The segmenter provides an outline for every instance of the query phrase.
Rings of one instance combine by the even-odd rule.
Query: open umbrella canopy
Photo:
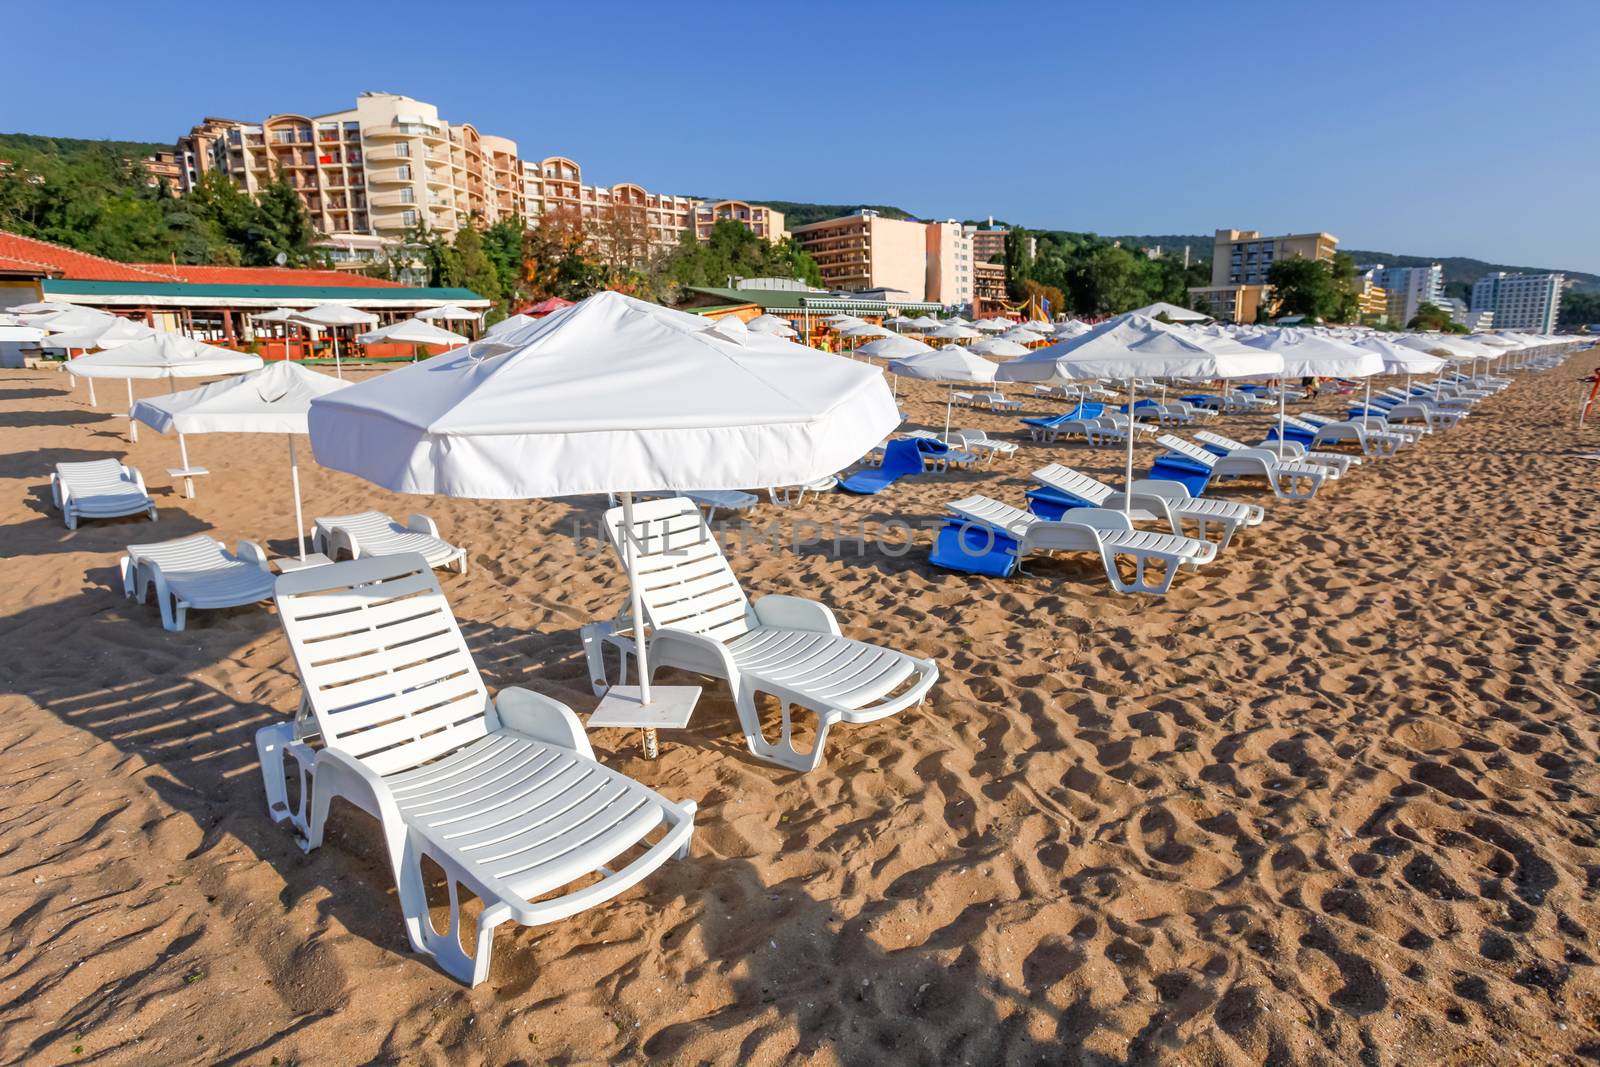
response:
[[[1022,325],[1037,332],[1046,332],[1053,329],[1054,324],[1049,321],[1042,319],[1034,319],[1025,321]]]
[[[849,327],[843,331],[843,336],[855,339],[879,339],[897,337],[894,333],[881,327],[869,324],[864,324],[859,326]]]
[[[1006,332],[1015,325],[1009,320],[1002,318],[986,318],[973,323],[973,328],[987,334],[998,334]]]
[[[966,326],[970,325],[970,321],[958,315],[954,315],[944,320],[946,324],[951,324],[961,326]]]
[[[30,315],[49,314],[72,310],[76,305],[60,301],[48,301],[32,302],[5,308],[8,313],[19,315]]]
[[[902,329],[908,327],[913,327],[917,324],[915,320],[903,315],[896,315],[885,320],[884,325],[897,329]]]
[[[449,331],[417,318],[413,318],[390,324],[373,331],[357,335],[357,340],[363,344],[370,344],[387,342],[432,345],[461,345],[470,342],[470,337]]]
[[[456,305],[444,305],[417,313],[414,317],[426,321],[477,321],[481,319],[481,314]]]
[[[526,314],[514,314],[486,328],[484,332],[484,338],[492,338],[501,337],[540,321],[536,318]]]
[[[319,463],[403,492],[495,499],[517,499],[664,489],[709,490],[806,483],[843,469],[892,432],[901,420],[882,372],[866,364],[748,331],[735,340],[716,330],[704,319],[605,291],[518,334],[515,345],[478,343],[374,378],[313,401],[309,420],[313,448]]]
[[[298,314],[298,310],[288,307],[279,307],[268,311],[250,315],[252,322],[281,323],[294,320]]]
[[[995,380],[998,365],[958,345],[952,345],[896,360],[888,365],[889,370],[902,376],[924,380],[961,383],[988,382]]]
[[[823,323],[835,329],[847,329],[853,326],[865,324],[865,320],[848,313],[837,313],[823,319]]]
[[[796,336],[796,332],[787,319],[771,314],[762,314],[746,322],[747,329],[754,332],[783,337],[791,337]]]
[[[1016,326],[999,335],[1004,339],[1023,345],[1036,344],[1048,340],[1047,336],[1025,326]]]
[[[939,328],[942,324],[939,320],[927,315],[923,315],[910,320],[910,325],[923,330],[930,330]]]
[[[969,351],[990,357],[1010,359],[1026,355],[1030,350],[1020,343],[1000,337],[987,337],[967,345]]]
[[[68,361],[64,369],[76,376],[91,378],[139,379],[196,378],[239,374],[261,368],[263,360],[258,356],[213,346],[173,333],[152,333],[145,337],[117,347]]]
[[[1052,334],[1057,340],[1075,338],[1089,332],[1094,328],[1087,324],[1077,320],[1068,320],[1053,327]]]
[[[855,350],[856,354],[876,358],[899,359],[923,353],[935,351],[932,347],[918,340],[908,337],[896,335],[868,342]]]
[[[574,306],[574,301],[558,297],[549,297],[525,309],[523,313],[534,318],[540,318],[562,309]]]
[[[1358,346],[1373,352],[1383,360],[1385,372],[1391,374],[1424,375],[1435,373],[1447,365],[1445,359],[1409,345],[1401,344],[1390,336],[1376,335],[1356,342]]]
[[[983,336],[977,330],[963,324],[951,323],[938,327],[926,335],[936,339],[957,341],[977,338]]]
[[[59,333],[84,330],[122,320],[113,315],[90,308],[73,306],[63,310],[24,315],[28,325]]]
[[[1129,313],[1153,318],[1164,314],[1169,321],[1176,323],[1203,322],[1211,321],[1212,316],[1163,301],[1159,301],[1145,307],[1134,310]]]
[[[1282,357],[1284,364],[1282,375],[1289,377],[1321,376],[1328,377],[1365,377],[1383,372],[1383,359],[1377,352],[1335,338],[1304,329],[1276,328],[1242,338],[1239,342],[1247,346],[1276,353]]]
[[[1277,375],[1283,373],[1283,359],[1275,354],[1248,347],[1228,339],[1195,336],[1187,330],[1145,316],[1129,314],[1105,322],[1082,335],[1031,352],[1000,367],[998,377],[1004,380],[1057,383],[1099,378],[1233,378]]]
[[[105,321],[58,333],[53,332],[40,342],[42,347],[68,349],[112,348],[118,347],[156,335],[156,331],[147,326],[124,319],[112,317]]]
[[[132,416],[160,432],[175,431],[184,435],[219,432],[308,434],[307,417],[312,399],[349,386],[331,376],[317,373],[287,361],[277,361],[248,373],[181,392],[139,400],[133,407]]]
[[[376,325],[379,320],[377,315],[346,305],[334,304],[323,304],[307,309],[296,311],[292,317],[292,321],[322,326],[341,326]]]

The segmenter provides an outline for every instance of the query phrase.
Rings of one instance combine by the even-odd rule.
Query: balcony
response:
[[[409,184],[415,179],[409,167],[400,167],[375,171],[368,173],[368,182],[372,184]]]

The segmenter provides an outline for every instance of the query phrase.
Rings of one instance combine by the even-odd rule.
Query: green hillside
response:
[[[24,133],[0,133],[0,159],[5,159],[16,165],[23,165],[31,156],[47,156],[69,163],[95,158],[115,158],[127,160],[141,160],[159,152],[171,152],[175,146],[171,143],[160,144],[146,142],[60,138]]]

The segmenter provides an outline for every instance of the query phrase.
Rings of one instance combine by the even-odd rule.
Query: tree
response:
[[[1272,286],[1276,317],[1300,315],[1312,320],[1342,322],[1354,317],[1358,302],[1351,281],[1354,274],[1353,265],[1295,256],[1274,263],[1268,273],[1268,283]]]
[[[1406,324],[1406,329],[1441,332],[1453,323],[1448,311],[1430,302],[1424,302],[1419,307],[1416,315]]]
[[[729,277],[786,277],[800,279],[811,285],[821,285],[820,271],[813,258],[789,238],[775,243],[757,235],[741,223],[731,219],[718,219],[705,242],[700,241],[693,230],[684,231],[677,246],[666,259],[662,269],[666,281],[677,286],[726,287]]]
[[[1004,259],[1008,292],[1014,300],[1026,299],[1026,289],[1023,283],[1034,275],[1034,258],[1030,250],[1029,233],[1020,227],[1013,227],[1006,235],[1004,246]]]
[[[1588,324],[1600,323],[1600,292],[1578,292],[1570,291],[1563,293],[1558,315],[1559,326],[1570,328],[1574,328]]]
[[[279,255],[285,256],[285,265],[303,265],[320,261],[312,246],[318,236],[300,196],[281,172],[261,192],[255,202],[254,220],[242,253],[245,264],[263,266],[275,264]]]
[[[1126,249],[1108,244],[1095,250],[1079,269],[1080,284],[1076,288],[1080,310],[1094,314],[1118,314],[1146,304],[1147,293],[1141,275],[1143,271],[1136,257]]]
[[[457,276],[451,281],[455,285],[462,286],[497,304],[503,298],[499,275],[494,264],[487,254],[483,237],[474,226],[469,225],[456,232],[453,248]]]

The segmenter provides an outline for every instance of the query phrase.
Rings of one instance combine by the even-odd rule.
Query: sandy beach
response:
[[[295,710],[299,685],[272,607],[193,613],[184,633],[164,633],[155,607],[125,600],[116,567],[124,545],[203,532],[292,552],[293,513],[282,437],[193,436],[190,459],[211,469],[191,501],[170,483],[178,442],[146,429],[128,444],[121,382],[101,382],[96,409],[56,371],[0,371],[0,917],[0,1061],[7,1063],[982,1063],[1381,1064],[1586,1063],[1600,1059],[1600,872],[1598,464],[1573,428],[1577,378],[1600,365],[1593,350],[1484,402],[1464,424],[1388,461],[1368,461],[1308,503],[1282,502],[1245,483],[1225,495],[1268,505],[1268,520],[1162,598],[1116,596],[1090,556],[1038,562],[1013,580],[971,578],[930,568],[926,530],[905,555],[759,543],[732,561],[748,592],[813,596],[833,606],[846,633],[937,660],[943,676],[925,706],[875,724],[834,729],[823,769],[801,776],[749,758],[726,689],[709,687],[688,731],[664,733],[661,759],[644,760],[635,732],[592,733],[601,761],[699,809],[692,852],[610,904],[541,929],[500,928],[490,980],[469,991],[409,951],[376,824],[346,808],[324,848],[307,856],[265,810],[252,735]],[[471,572],[441,579],[491,688],[519,684],[592,709],[577,627],[619,611],[626,585],[610,553],[596,553],[601,498],[514,503],[404,498],[304,462],[306,517],[372,508],[425,511],[470,552]],[[828,494],[798,509],[758,507],[757,525],[933,519],[954,498],[976,491],[1021,506],[1030,470],[1056,460],[1116,483],[1123,454],[1018,438],[1015,417],[958,411],[955,422],[1023,443],[990,467],[910,479],[877,498]],[[48,478],[55,462],[118,456],[144,470],[161,520],[90,521],[70,533],[50,506]],[[900,382],[911,426],[942,427],[944,388]],[[1256,441],[1268,418],[1227,416],[1217,428]],[[1062,402],[1029,399],[1024,415],[1060,411]],[[1294,409],[1342,412],[1343,397]]]

